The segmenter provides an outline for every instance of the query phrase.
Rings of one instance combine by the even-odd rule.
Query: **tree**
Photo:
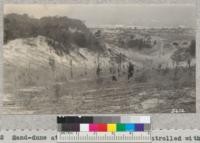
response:
[[[74,39],[75,43],[79,46],[82,47],[86,47],[88,45],[87,40],[84,34],[79,32],[77,32],[76,34],[75,32]]]
[[[194,40],[192,40],[189,48],[191,49],[189,50],[191,55],[194,57],[195,57],[196,53],[196,41]]]
[[[100,36],[101,38],[101,30],[99,30],[95,32],[95,36],[99,38]]]
[[[128,80],[133,76],[134,72],[134,65],[130,62],[129,61],[128,70]]]

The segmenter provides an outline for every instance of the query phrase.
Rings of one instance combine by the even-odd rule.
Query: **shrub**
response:
[[[148,77],[147,79],[147,73],[144,71],[136,75],[135,80],[137,82],[147,82]]]

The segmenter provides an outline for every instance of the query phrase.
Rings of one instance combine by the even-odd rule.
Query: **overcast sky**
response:
[[[180,26],[189,27],[195,27],[196,23],[195,12],[195,6],[191,5],[183,5],[177,4],[171,5],[161,4],[147,5],[125,4],[103,4],[99,5],[89,4],[74,4],[60,5],[56,4],[52,5],[38,5],[34,4],[30,5],[20,4],[22,5],[16,4],[7,4],[4,9],[5,14],[11,13],[26,14],[36,18],[40,18],[44,16],[67,16],[71,18],[74,18],[82,20],[89,26],[117,25],[133,26],[152,27],[176,27]]]

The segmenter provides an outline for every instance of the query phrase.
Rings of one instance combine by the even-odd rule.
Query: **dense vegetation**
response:
[[[53,40],[49,40],[48,43],[55,48],[61,51],[63,51],[58,53],[66,52],[64,53],[68,52],[71,47],[72,43],[80,47],[84,47],[89,48],[93,50],[102,50],[102,49],[101,45],[95,43],[98,43],[98,41],[95,37],[89,30],[83,22],[79,20],[66,17],[44,17],[40,19],[32,18],[25,14],[23,15],[13,14],[9,14],[4,17],[4,42],[6,43],[11,40],[13,40],[19,38],[24,38],[35,37],[39,35],[44,36]]]
[[[139,49],[140,50],[144,48],[152,48],[152,45],[148,42],[144,41],[146,40],[140,39],[132,39],[130,40],[129,40],[127,44],[129,48],[131,48],[135,47]]]

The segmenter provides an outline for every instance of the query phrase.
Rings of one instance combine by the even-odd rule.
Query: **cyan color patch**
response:
[[[135,124],[126,124],[125,127],[126,131],[130,131],[131,132],[135,131]]]

